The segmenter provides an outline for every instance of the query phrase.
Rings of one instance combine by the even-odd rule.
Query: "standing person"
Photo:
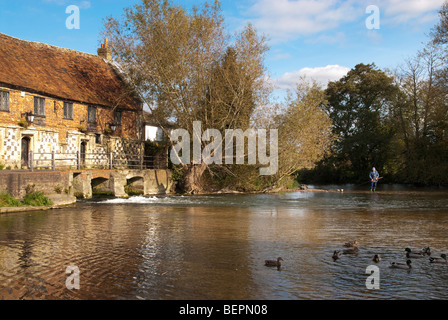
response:
[[[373,167],[371,172],[370,172],[369,176],[371,183],[371,191],[374,192],[376,191],[377,184],[379,179],[379,174],[375,167]]]

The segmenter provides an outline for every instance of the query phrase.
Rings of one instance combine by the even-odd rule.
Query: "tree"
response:
[[[251,86],[251,81],[245,73],[242,63],[238,61],[237,53],[233,47],[229,47],[225,55],[213,70],[212,75],[212,80],[207,91],[207,98],[204,113],[201,117],[213,128],[234,129],[239,129],[246,130],[250,125],[251,117],[255,107],[255,103],[253,93]]]
[[[439,12],[440,21],[432,30],[432,40],[415,57],[408,59],[397,70],[394,79],[374,65],[358,65],[339,81],[330,83],[326,91],[328,102],[328,112],[333,122],[333,131],[338,137],[330,156],[323,159],[311,175],[312,179],[321,176],[326,178],[325,182],[350,182],[364,179],[370,167],[375,166],[392,181],[423,184],[446,184],[448,180],[448,70],[446,57],[448,38],[448,1],[446,1]]]
[[[279,170],[276,179],[277,183],[283,179],[295,173],[300,170],[314,168],[315,164],[325,156],[334,140],[334,136],[332,133],[332,121],[325,111],[325,107],[327,104],[325,97],[325,92],[314,82],[310,84],[303,78],[297,85],[295,92],[289,94],[286,110],[275,118],[279,132]]]
[[[443,44],[447,44],[448,42],[448,1],[445,1],[439,11],[439,22],[431,31],[431,35],[433,43],[437,45]]]
[[[333,133],[338,137],[333,156],[325,162],[329,165],[336,165],[343,178],[349,181],[356,181],[365,178],[366,173],[373,165],[381,170],[385,168],[385,164],[390,155],[390,144],[395,131],[389,122],[389,114],[398,91],[392,78],[372,64],[359,64],[343,78],[335,82],[330,82],[325,92],[328,102],[327,111],[333,122]]]
[[[433,40],[414,57],[408,60],[399,69],[396,79],[402,93],[402,97],[398,103],[393,114],[397,124],[397,140],[404,142],[396,146],[403,146],[400,175],[401,181],[422,184],[439,184],[446,183],[448,178],[448,139],[446,132],[448,125],[448,111],[446,98],[448,85],[446,62],[443,45],[438,41]],[[439,39],[443,39],[443,34],[438,34]]]
[[[274,175],[266,176],[260,176],[258,172],[260,165],[244,166],[220,166],[216,171],[220,181],[218,188],[229,188],[241,191],[267,191],[285,188],[293,184],[293,179],[297,174],[299,170],[314,168],[315,164],[325,156],[334,139],[331,120],[325,111],[326,100],[323,89],[315,82],[310,83],[305,79],[301,79],[297,86],[295,91],[289,93],[284,105],[268,105],[258,108],[252,118],[253,128],[257,129],[278,130],[278,170]],[[248,149],[245,156],[249,156]],[[272,155],[270,148],[268,153]]]
[[[221,131],[228,126],[235,126],[247,122],[255,105],[261,103],[269,93],[269,89],[265,82],[264,54],[268,49],[265,43],[265,38],[260,36],[252,25],[248,25],[232,39],[225,29],[219,1],[215,0],[212,4],[206,3],[189,11],[167,0],[142,0],[141,3],[125,10],[122,21],[111,17],[106,20],[103,34],[110,39],[114,59],[128,77],[130,82],[140,94],[151,110],[153,117],[169,137],[171,132],[162,125],[166,119],[172,120],[177,126],[187,130],[193,138],[193,121],[201,121],[203,128],[213,128]],[[191,193],[200,192],[202,188],[200,181],[207,166],[203,161],[199,166],[188,163],[183,163],[184,179],[180,182],[184,192]]]

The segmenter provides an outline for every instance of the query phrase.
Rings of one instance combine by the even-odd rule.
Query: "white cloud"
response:
[[[246,12],[252,22],[262,31],[269,35],[273,42],[282,42],[296,39],[301,36],[310,36],[330,31],[334,33],[340,32],[339,28],[345,24],[358,21],[361,27],[367,17],[366,8],[374,3],[380,10],[382,23],[393,24],[399,24],[411,21],[419,23],[431,21],[437,19],[437,13],[445,0],[320,0],[254,0],[253,4]]]
[[[83,9],[89,9],[91,6],[91,2],[89,1],[82,1],[79,5],[80,8]]]
[[[406,22],[412,19],[421,19],[426,20],[437,17],[437,13],[443,4],[445,0],[384,0],[380,2],[379,8],[383,10],[386,17],[392,19],[397,23]]]
[[[333,30],[343,23],[352,21],[363,12],[356,9],[355,0],[349,0],[345,1],[337,0],[299,0],[295,1],[283,0],[257,0],[247,12],[254,17],[252,20],[259,29],[267,33],[272,37],[274,41],[285,41],[293,39],[303,35],[311,35],[328,30]]]
[[[283,74],[282,76],[274,80],[274,82],[279,89],[295,89],[300,80],[304,77],[307,79],[314,80],[318,83],[325,87],[329,81],[336,81],[346,75],[350,69],[346,67],[337,65],[328,65],[324,67],[308,68],[303,68],[298,71]]]

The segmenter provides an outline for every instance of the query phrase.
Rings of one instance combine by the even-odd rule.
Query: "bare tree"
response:
[[[407,60],[398,70],[396,79],[401,91],[402,97],[393,111],[394,116],[399,124],[399,133],[404,145],[406,176],[416,181],[431,177],[427,171],[429,162],[433,162],[430,150],[437,140],[443,139],[443,134],[436,133],[438,129],[445,127],[441,123],[446,120],[446,89],[444,77],[445,73],[444,66],[444,58],[439,47],[432,42],[428,45],[414,57]]]

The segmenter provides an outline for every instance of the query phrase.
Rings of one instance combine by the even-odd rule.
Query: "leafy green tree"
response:
[[[377,68],[374,64],[359,64],[344,77],[338,81],[330,82],[326,90],[326,95],[328,102],[327,111],[333,123],[333,132],[338,138],[334,148],[334,154],[326,160],[327,165],[334,166],[339,172],[339,181],[359,181],[364,180],[372,166],[376,166],[383,173],[387,173],[385,165],[390,155],[390,144],[394,135],[394,129],[391,125],[389,119],[390,110],[393,106],[398,90],[394,83],[393,78]]]

